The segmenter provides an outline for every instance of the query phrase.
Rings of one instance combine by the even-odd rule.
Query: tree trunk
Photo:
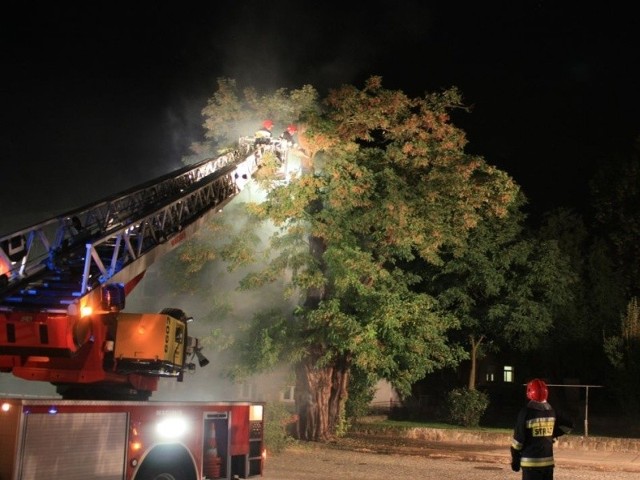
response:
[[[347,399],[347,390],[349,375],[348,363],[345,358],[333,365],[317,368],[315,359],[307,358],[299,363],[296,369],[296,409],[298,417],[298,433],[301,440],[324,442],[334,437],[337,429],[340,425],[341,416]]]
[[[318,361],[326,352],[322,351],[323,346],[317,345],[311,349],[309,353],[296,367],[296,408],[299,422],[297,430],[301,440],[324,442],[334,437],[337,429],[340,425],[341,418],[347,398],[350,362],[348,357],[343,355],[336,356],[333,363],[318,368]],[[304,304],[307,311],[317,308],[320,302],[331,294],[331,287],[326,285],[318,288],[308,288]],[[324,239],[314,236],[309,236],[309,247],[311,255],[316,259],[320,268],[324,273],[325,267],[323,255],[326,250]],[[307,209],[310,213],[316,213],[323,208],[322,203],[318,200],[310,203]]]
[[[477,359],[480,347],[484,339],[484,335],[476,339],[473,335],[469,335],[469,340],[471,349],[470,356],[470,360],[471,364],[468,382],[468,390],[476,390],[477,365]]]
[[[348,398],[348,385],[350,377],[350,360],[346,357],[341,357],[333,369],[331,395],[329,405],[329,434],[334,435],[341,426],[341,421],[344,414],[346,402]]]

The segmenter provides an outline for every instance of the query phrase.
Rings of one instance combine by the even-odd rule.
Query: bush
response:
[[[485,412],[489,405],[489,398],[487,394],[476,390],[470,390],[466,388],[461,388],[450,391],[447,397],[447,405],[449,421],[454,424],[466,427],[475,427],[479,426],[480,419]]]
[[[292,414],[283,403],[274,402],[265,406],[264,437],[265,448],[271,453],[281,453],[286,447],[286,446],[293,442],[293,438],[287,433],[287,426],[290,422],[292,418]]]

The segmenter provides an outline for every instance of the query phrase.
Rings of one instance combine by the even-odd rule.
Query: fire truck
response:
[[[0,479],[77,478],[151,480],[223,478],[227,479],[261,475],[263,463],[263,404],[230,402],[148,402],[161,377],[182,382],[185,373],[208,364],[199,339],[189,335],[190,316],[178,308],[167,308],[158,313],[125,313],[125,300],[153,262],[191,238],[210,216],[218,212],[235,197],[258,168],[261,157],[250,146],[239,144],[238,148],[214,159],[203,160],[114,196],[0,237],[0,371],[30,381],[53,383],[60,399],[0,398]]]
[[[226,402],[205,403],[193,402],[115,401],[83,400],[2,399],[0,405],[0,478],[4,480],[22,479],[37,480],[63,479],[138,480],[188,480],[245,478],[263,474],[263,405],[258,403]]]

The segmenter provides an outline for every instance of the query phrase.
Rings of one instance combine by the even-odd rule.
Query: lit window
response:
[[[503,381],[506,383],[511,383],[514,381],[513,374],[513,367],[511,366],[504,366],[503,373]]]
[[[497,367],[493,364],[489,364],[486,368],[485,377],[485,381],[488,383],[492,383],[496,381],[495,378],[495,374]]]

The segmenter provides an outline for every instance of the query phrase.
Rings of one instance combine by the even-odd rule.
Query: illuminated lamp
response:
[[[11,404],[7,402],[3,402],[0,408],[2,412],[8,412],[11,408]]]
[[[142,449],[143,444],[139,437],[139,423],[135,423],[137,424],[131,426],[130,441],[130,447],[132,451],[136,452]]]
[[[58,410],[56,406],[55,405],[51,405],[48,411],[49,414],[54,415],[58,413]]]
[[[187,430],[187,423],[185,419],[180,417],[169,417],[160,421],[156,426],[156,433],[161,437],[165,439],[175,439],[179,438],[185,434]]]
[[[263,406],[261,405],[251,405],[250,408],[250,421],[262,421],[263,419]]]

